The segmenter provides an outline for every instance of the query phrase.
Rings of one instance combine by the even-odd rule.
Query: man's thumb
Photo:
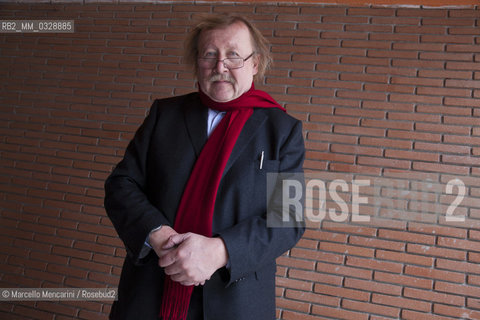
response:
[[[169,237],[166,243],[162,248],[162,249],[167,250],[177,246],[183,242],[184,240],[184,234],[176,234]]]

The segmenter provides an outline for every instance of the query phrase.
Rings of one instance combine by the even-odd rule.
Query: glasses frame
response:
[[[222,62],[224,67],[230,70],[239,69],[244,67],[245,60],[246,61],[248,60],[257,52],[253,51],[250,55],[245,58],[227,58],[223,59],[211,58],[198,58],[198,60],[208,61],[215,62],[211,67],[206,67],[202,69],[207,69],[215,67],[218,62]],[[230,68],[226,65],[225,60],[235,60],[242,61],[242,65],[238,67],[236,67]],[[200,62],[198,65],[199,65],[200,68]]]

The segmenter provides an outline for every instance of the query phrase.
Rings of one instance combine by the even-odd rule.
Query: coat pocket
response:
[[[278,160],[257,160],[257,165],[258,163],[257,169],[261,172],[265,173],[270,172],[278,172],[280,165],[280,161]]]

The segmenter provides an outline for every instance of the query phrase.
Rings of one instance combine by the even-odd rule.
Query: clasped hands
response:
[[[224,241],[220,238],[212,238],[193,233],[178,234],[175,230],[168,226],[162,226],[160,229],[151,233],[149,238],[150,244],[159,258],[159,266],[163,268],[165,273],[170,276],[172,280],[186,286],[197,285],[204,285],[214,272],[227,264],[228,256]]]

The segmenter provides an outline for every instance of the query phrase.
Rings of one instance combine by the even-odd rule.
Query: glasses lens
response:
[[[225,66],[229,69],[241,68],[243,65],[243,59],[241,58],[228,58],[224,60],[224,62]]]
[[[225,67],[229,69],[235,69],[243,67],[244,63],[244,59],[242,58],[227,58],[223,60],[218,60],[214,58],[199,58],[198,60],[198,64],[200,68],[204,68],[207,69],[215,67],[218,62],[219,61],[223,61]]]
[[[213,58],[200,58],[198,64],[199,62],[199,67],[204,68],[213,68],[213,67],[216,63],[217,60]]]

